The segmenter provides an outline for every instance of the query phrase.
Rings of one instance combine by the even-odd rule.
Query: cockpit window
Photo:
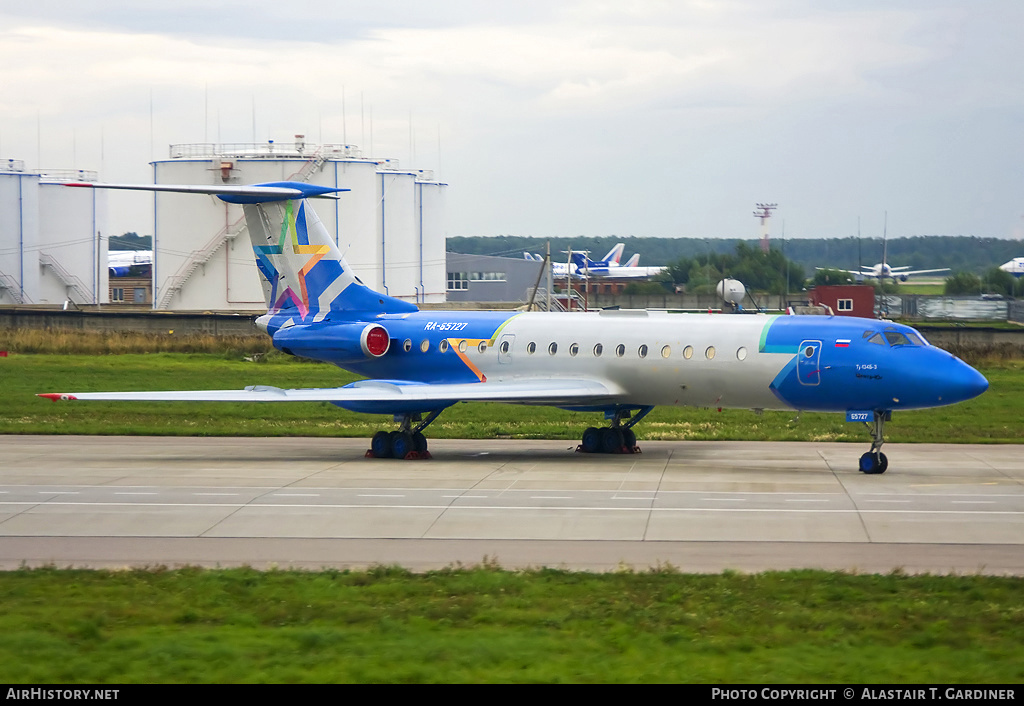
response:
[[[920,338],[917,334],[911,333],[906,334],[907,337],[913,345],[923,346],[926,345],[921,337]]]
[[[876,333],[868,339],[868,342],[875,344],[881,345],[885,345],[885,341],[880,333]]]
[[[896,331],[886,331],[884,335],[890,346],[903,345],[912,345],[907,336],[900,332]]]

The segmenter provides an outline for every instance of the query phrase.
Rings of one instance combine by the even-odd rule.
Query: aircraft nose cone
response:
[[[948,399],[959,401],[965,401],[980,395],[989,388],[989,382],[984,376],[972,367],[958,360],[956,365],[946,381]]]

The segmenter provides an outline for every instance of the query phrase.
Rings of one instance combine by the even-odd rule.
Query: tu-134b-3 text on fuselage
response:
[[[423,430],[446,408],[460,401],[494,401],[604,413],[607,426],[585,430],[580,451],[614,453],[637,451],[633,426],[657,405],[839,412],[870,425],[872,448],[859,459],[861,472],[884,473],[883,427],[893,411],[949,405],[980,395],[989,385],[982,375],[949,353],[928,344],[913,328],[885,321],[847,317],[686,314],[626,310],[568,313],[479,311],[420,311],[414,304],[368,289],[354,274],[310,205],[310,197],[337,198],[341,189],[291,182],[279,182],[249,186],[87,185],[82,186],[212,194],[243,208],[269,310],[256,321],[284,353],[331,363],[368,378],[339,388],[285,389],[256,385],[240,390],[69,393],[45,393],[50,399],[285,402],[326,401],[357,412],[393,415],[400,428],[375,434],[369,455],[409,459],[428,455]]]

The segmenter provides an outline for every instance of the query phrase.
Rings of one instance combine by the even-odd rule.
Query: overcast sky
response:
[[[274,2],[259,0],[150,1],[0,0],[0,158],[23,159],[28,167],[97,169],[103,181],[152,183],[151,159],[166,159],[170,143],[286,141],[303,132],[309,141],[357,144],[367,156],[397,158],[403,167],[433,169],[448,185],[448,235],[756,237],[755,202],[778,202],[772,236],[801,237],[844,237],[857,234],[880,237],[886,211],[889,236],[939,234],[1023,238],[1024,224],[1024,3],[1017,0],[558,0]],[[137,194],[109,194],[111,232],[151,232],[150,201]]]

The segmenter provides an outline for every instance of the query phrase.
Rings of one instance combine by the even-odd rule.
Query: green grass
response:
[[[945,283],[929,283],[917,282],[911,283],[905,282],[899,284],[895,294],[902,295],[916,295],[941,296],[945,294]]]
[[[287,387],[330,387],[343,385],[356,378],[333,366],[297,361],[282,355],[270,355],[256,363],[209,354],[161,354],[91,355],[14,355],[0,359],[0,377],[3,403],[0,407],[0,433],[43,434],[309,436],[370,437],[376,429],[393,427],[391,417],[351,413],[327,403],[252,404],[236,403],[76,402],[56,403],[34,396],[39,392],[183,389],[240,389],[253,383]],[[1019,402],[1024,396],[1024,361],[1001,361],[978,366],[990,381],[990,390],[977,399],[949,407],[895,414],[886,431],[889,442],[1021,443],[1024,439]],[[762,416],[749,411],[658,407],[635,428],[640,439],[865,441],[867,431],[861,424],[847,424],[841,414],[803,414],[795,421],[793,412],[765,412]],[[600,413],[573,413],[551,408],[514,406],[495,403],[460,403],[446,411],[427,431],[431,438],[509,438],[580,439],[586,427],[604,424]]]
[[[771,572],[753,575],[685,575],[666,567],[652,572],[595,574],[545,570],[512,572],[488,565],[418,574],[384,566],[366,572],[218,570],[86,571],[22,570],[0,574],[0,683],[98,683],[566,682],[831,683],[1020,683],[1024,676],[1024,612],[1019,601],[1024,582],[1021,578],[837,574],[812,571]]]

